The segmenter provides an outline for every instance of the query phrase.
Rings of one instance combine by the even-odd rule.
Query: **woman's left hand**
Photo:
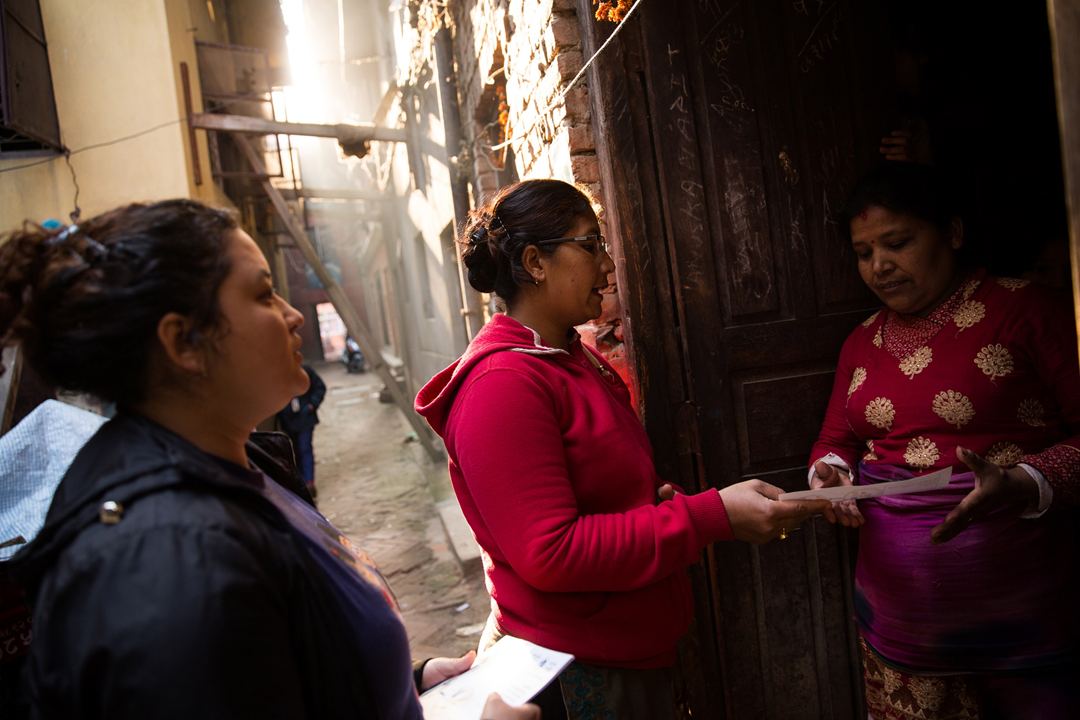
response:
[[[447,658],[443,657],[430,659],[423,668],[420,692],[424,692],[433,687],[468,670],[477,656],[475,651],[470,651],[460,658]]]
[[[1038,502],[1039,490],[1037,483],[1023,468],[1017,467],[1005,469],[958,445],[956,455],[975,473],[975,487],[948,515],[945,520],[931,530],[931,543],[936,545],[949,541],[974,522],[1001,506],[1018,501]]]
[[[893,130],[888,137],[882,138],[882,144],[878,151],[888,160],[903,162],[915,162],[916,158],[913,148],[913,132],[905,130]]]

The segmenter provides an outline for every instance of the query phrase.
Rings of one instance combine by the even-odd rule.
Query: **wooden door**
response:
[[[1061,147],[1068,205],[1074,305],[1077,318],[1077,326],[1080,331],[1080,6],[1066,0],[1047,0],[1053,49],[1054,77],[1061,137]]]
[[[852,329],[879,306],[857,275],[853,253],[839,233],[835,215],[855,180],[876,161],[878,141],[888,129],[883,99],[891,83],[891,59],[878,4],[864,0],[754,0],[701,0],[675,3],[645,0],[589,76],[609,233],[615,238],[617,269],[634,381],[662,474],[699,490],[757,477],[788,490],[805,489],[808,457],[823,418],[841,345]],[[695,718],[865,718],[851,597],[852,535],[818,518],[784,540],[757,547],[738,542],[717,544],[691,572],[699,608],[694,627],[683,644],[679,669],[687,693],[679,699]],[[587,57],[607,33],[584,21]],[[588,1],[579,0],[578,15],[587,17]]]

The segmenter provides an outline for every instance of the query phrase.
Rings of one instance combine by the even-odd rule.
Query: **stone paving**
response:
[[[451,548],[436,509],[436,502],[452,498],[446,466],[433,463],[418,442],[410,440],[411,428],[395,405],[380,403],[377,396],[382,381],[372,373],[349,375],[341,363],[318,363],[313,365],[328,387],[314,439],[318,507],[328,520],[371,556],[388,579],[400,603],[414,659],[436,656],[458,656],[476,647],[482,626],[489,612],[489,601],[481,569],[474,564],[465,573]]]

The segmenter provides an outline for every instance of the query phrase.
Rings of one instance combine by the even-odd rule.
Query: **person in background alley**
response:
[[[320,377],[311,366],[304,364],[303,369],[309,379],[309,387],[302,395],[293,398],[277,415],[282,430],[287,433],[292,441],[303,479],[312,497],[316,497],[317,493],[315,485],[315,463],[312,444],[314,428],[319,422],[317,411],[322,403],[326,393],[326,386]]]
[[[417,397],[416,407],[446,443],[452,480],[461,506],[483,552],[493,610],[480,643],[481,653],[504,634],[577,656],[575,662],[535,700],[547,718],[606,717],[621,720],[666,720],[676,717],[668,670],[675,660],[675,642],[687,631],[694,611],[686,569],[710,543],[740,539],[761,543],[785,534],[801,522],[831,506],[827,501],[778,502],[779,488],[756,480],[688,496],[656,476],[650,442],[631,404],[628,389],[602,356],[581,344],[573,328],[601,315],[601,293],[614,269],[591,201],[574,186],[555,180],[531,180],[508,186],[469,217],[459,241],[470,284],[480,292],[494,292],[505,306],[477,335],[462,358],[433,378]]]
[[[406,632],[393,594],[366,554],[349,546],[310,502],[285,488],[292,470],[248,443],[250,429],[309,388],[300,353],[302,316],[274,293],[266,258],[230,214],[184,199],[121,208],[56,232],[30,224],[8,235],[0,249],[0,336],[3,344],[21,343],[28,362],[51,383],[116,402],[119,411],[83,447],[58,486],[42,530],[10,560],[9,571],[24,591],[35,622],[25,679],[36,719],[269,718],[423,718],[417,692],[465,670],[473,657],[434,659],[417,668],[411,662]],[[492,696],[483,716],[492,720],[536,720],[536,706],[509,707]]]
[[[848,231],[862,279],[886,306],[853,329],[841,352],[833,392],[809,470],[811,487],[876,484],[952,467],[951,485],[941,491],[846,502],[825,514],[830,521],[860,527],[854,593],[870,716],[876,720],[916,717],[931,720],[959,718],[1072,718],[1080,716],[1080,619],[1076,614],[1078,582],[1077,508],[1080,498],[1080,375],[1073,312],[1049,291],[1025,280],[993,276],[964,264],[960,252],[968,242],[955,195],[956,185],[933,166],[891,163],[868,174],[853,190],[839,220]]]

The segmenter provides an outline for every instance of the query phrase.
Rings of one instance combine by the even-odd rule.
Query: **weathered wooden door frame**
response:
[[[1060,135],[1067,203],[1070,241],[1074,306],[1080,312],[1080,3],[1076,0],[1046,0],[1050,26]],[[1077,318],[1078,335],[1080,335],[1080,313]]]
[[[638,79],[642,70],[637,27],[628,27],[589,70],[588,81],[602,188],[619,188],[604,195],[607,233],[617,235],[616,270],[632,384],[636,389],[642,419],[654,445],[657,467],[660,476],[674,478],[691,492],[701,489],[700,447],[692,384],[683,362],[685,338],[676,330],[675,315],[686,316],[677,287],[679,280],[670,263],[656,171],[651,157],[639,162],[637,147],[652,147],[652,128],[643,119],[647,117],[646,87]],[[679,683],[680,705],[694,709],[696,717],[727,718],[718,645],[719,631],[712,598],[718,593],[711,547],[705,559],[690,568],[696,608],[694,625],[680,646]],[[600,28],[592,19],[591,0],[578,0],[578,14],[582,21],[582,48],[588,56],[601,45]]]
[[[719,419],[703,416],[732,409],[731,386],[701,380],[700,370],[712,361],[722,374],[728,353],[720,332],[687,333],[687,328],[722,328],[724,311],[705,287],[716,278],[717,259],[709,242],[685,242],[686,237],[705,236],[718,221],[701,197],[707,188],[720,188],[700,162],[710,142],[694,128],[705,123],[690,96],[690,73],[700,72],[681,51],[689,45],[667,45],[670,82],[656,83],[656,68],[646,66],[666,54],[656,46],[659,37],[677,37],[681,43],[695,43],[697,28],[680,27],[684,10],[658,3],[643,8],[589,71],[589,90],[606,211],[607,232],[615,239],[617,273],[632,383],[636,385],[642,417],[656,450],[658,471],[696,492],[711,486],[704,468],[716,466],[717,456],[737,457],[736,433],[708,431],[708,442],[702,443],[703,428],[717,428]],[[731,694],[761,694],[759,716],[770,716],[771,703],[764,683],[748,688],[733,687],[724,666],[725,646],[738,648],[752,636],[772,662],[782,662],[787,650],[765,646],[762,608],[737,622],[726,622],[720,607],[721,583],[741,581],[731,572],[733,547],[709,548],[701,562],[690,569],[697,605],[695,624],[681,646],[679,672],[686,681],[686,703],[697,717],[736,717]],[[837,618],[830,628],[815,626],[817,658],[836,665],[837,656],[825,660],[820,636],[839,631],[846,638],[849,685],[846,690],[818,677],[819,708],[806,708],[807,716],[840,717],[864,707],[856,638],[850,619],[852,606],[847,538],[828,527],[810,530],[816,538],[831,538],[826,547],[841,554],[845,583],[844,618]],[[578,0],[578,14],[582,21],[583,50],[588,57],[610,31],[593,24],[589,0]],[[659,133],[650,107],[681,114],[675,125],[681,132]],[[779,158],[763,158],[775,179],[785,158],[782,152]],[[819,543],[808,541],[805,563],[816,563]],[[759,570],[760,562],[746,560],[740,568],[748,578]],[[680,165],[678,186],[673,186],[664,165]],[[720,577],[716,553],[726,553],[727,578]],[[724,626],[748,637],[723,637]],[[850,327],[841,336],[828,338],[837,350]],[[766,679],[771,673],[763,658],[761,676]],[[757,558],[758,548],[749,548],[749,557]],[[740,352],[744,366],[748,355],[744,347]],[[704,386],[712,397],[699,398]],[[792,337],[793,344],[808,340],[803,337]]]

